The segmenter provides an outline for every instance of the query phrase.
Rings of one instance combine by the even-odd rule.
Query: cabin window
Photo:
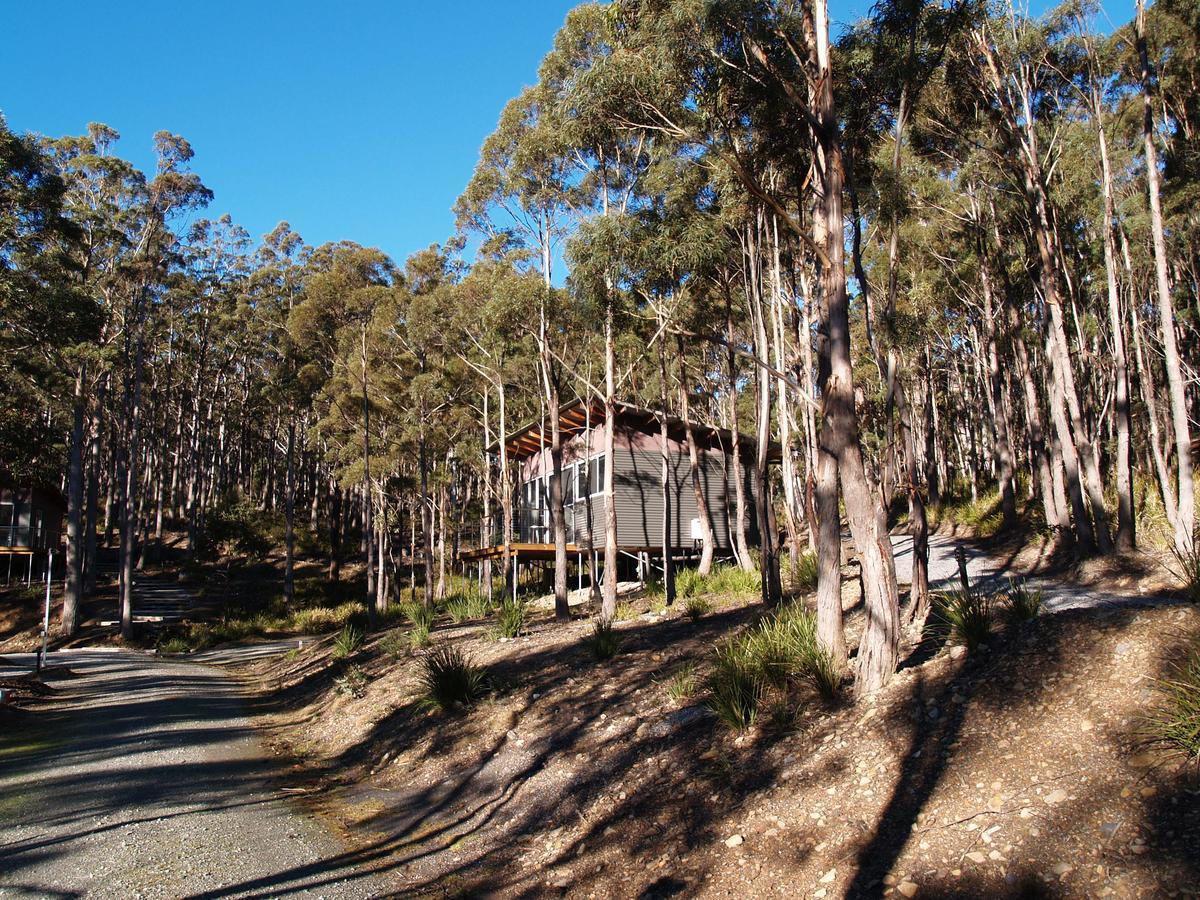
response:
[[[34,509],[32,514],[31,521],[32,526],[30,546],[36,548],[42,547],[44,543],[43,526],[43,513],[41,509]]]
[[[605,457],[601,455],[589,461],[589,470],[591,486],[590,494],[595,495],[603,493],[604,487],[605,463]]]
[[[581,501],[586,498],[588,491],[588,482],[587,480],[588,466],[586,462],[580,462],[577,467],[576,492],[577,500]]]
[[[0,544],[12,545],[14,538],[13,534],[15,521],[15,508],[13,502],[0,502]]]
[[[575,483],[576,475],[574,466],[563,469],[563,501],[564,505],[570,505],[574,502],[575,496]]]

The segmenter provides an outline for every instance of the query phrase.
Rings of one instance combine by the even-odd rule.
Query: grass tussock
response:
[[[360,649],[364,641],[364,635],[352,624],[347,624],[335,638],[332,647],[332,658],[336,660],[349,657]]]
[[[1200,604],[1200,526],[1193,534],[1190,546],[1184,548],[1172,547],[1173,565],[1169,566],[1172,573],[1179,581],[1184,595],[1190,602]]]
[[[1039,589],[1030,587],[1023,581],[1010,582],[1008,589],[1003,596],[1003,612],[1006,619],[1011,623],[1017,624],[1035,619],[1041,611],[1043,600],[1043,592]]]
[[[527,621],[527,608],[525,602],[521,599],[514,600],[506,599],[497,612],[495,630],[497,638],[515,638],[521,635],[525,629]]]
[[[620,648],[620,640],[615,631],[612,620],[602,617],[595,620],[591,634],[587,637],[587,645],[594,658],[599,661],[605,661],[616,656]]]
[[[1160,703],[1148,718],[1146,729],[1151,740],[1164,748],[1187,757],[1191,762],[1200,765],[1200,641],[1196,641],[1183,661],[1174,666],[1169,676],[1159,681]]]
[[[473,663],[468,655],[454,645],[442,645],[423,658],[420,679],[422,702],[428,707],[449,710],[470,706],[484,696],[487,690],[488,680],[486,669]]]
[[[689,662],[680,667],[671,677],[667,685],[667,693],[675,703],[683,703],[695,696],[700,687],[700,681],[695,664]]]
[[[444,605],[445,612],[454,624],[475,620],[484,619],[490,616],[492,611],[492,606],[490,598],[476,591],[470,591],[465,593],[449,596]]]
[[[841,687],[841,672],[837,662],[818,644],[816,618],[798,605],[790,604],[763,618],[750,629],[725,641],[718,646],[714,668],[707,681],[708,696],[707,706],[734,730],[743,730],[754,724],[759,704],[770,690],[784,695],[796,684],[806,684],[827,702],[836,699]]]
[[[986,642],[993,630],[995,615],[993,598],[979,592],[957,590],[933,594],[929,629],[938,639],[948,639],[964,645],[971,651]]]
[[[811,552],[805,552],[800,554],[794,567],[790,564],[790,557],[787,557],[787,570],[785,574],[786,583],[791,585],[792,589],[807,593],[816,590],[818,578],[818,563],[817,556]]]
[[[697,622],[711,611],[713,607],[712,602],[706,597],[699,595],[694,595],[686,598],[684,602],[684,614],[694,622]]]
[[[416,601],[407,601],[399,605],[401,613],[410,625],[410,643],[413,648],[418,648],[428,644],[436,613],[434,609],[418,600]]]
[[[735,597],[745,597],[757,595],[761,589],[761,576],[757,570],[748,572],[735,565],[720,564],[714,566],[708,575],[700,575],[697,569],[683,568],[676,575],[676,585],[677,597],[684,599],[695,596],[712,595]]]

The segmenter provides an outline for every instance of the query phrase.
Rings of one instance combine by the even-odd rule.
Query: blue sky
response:
[[[0,0],[0,108],[13,129],[54,136],[82,133],[89,121],[105,122],[123,134],[118,152],[144,169],[152,165],[151,135],[161,128],[184,135],[197,153],[192,165],[216,195],[208,215],[229,212],[257,238],[286,218],[310,244],[345,238],[381,248],[402,262],[410,253],[453,233],[452,204],[470,177],[482,141],[493,128],[503,104],[535,79],[537,67],[573,1],[541,0],[441,3],[413,0],[271,0],[208,0],[194,3],[109,0],[102,2]],[[830,0],[835,22],[850,22],[870,5],[868,0]]]

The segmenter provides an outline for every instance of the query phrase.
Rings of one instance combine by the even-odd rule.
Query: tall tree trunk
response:
[[[1152,89],[1152,73],[1146,45],[1144,0],[1136,0],[1136,36],[1143,96],[1143,132],[1154,257],[1156,293],[1177,462],[1177,511],[1174,536],[1176,549],[1184,553],[1194,551],[1195,529],[1195,504],[1190,435],[1185,384],[1175,334],[1175,318],[1168,277],[1168,263],[1161,206],[1157,152],[1153,132]]]
[[[60,628],[63,637],[73,637],[77,631],[79,606],[82,597],[83,577],[83,535],[82,528],[84,489],[84,444],[86,440],[85,418],[86,400],[84,395],[86,380],[86,366],[81,364],[77,373],[73,406],[68,469],[68,513],[66,547],[66,579]]]
[[[666,604],[671,605],[675,598],[675,582],[673,562],[672,517],[672,495],[674,487],[674,481],[671,469],[672,456],[669,442],[667,408],[668,400],[668,373],[665,348],[666,336],[664,323],[660,323],[661,331],[658,340],[658,357],[660,373],[660,389],[659,393],[660,411],[661,484],[663,508],[662,519],[662,550],[664,594]]]
[[[1116,481],[1118,505],[1118,523],[1115,543],[1118,550],[1126,552],[1134,549],[1136,540],[1130,448],[1131,434],[1128,365],[1116,268],[1116,258],[1113,225],[1115,215],[1113,189],[1101,100],[1098,87],[1093,83],[1091,94],[1093,116],[1095,121],[1101,166],[1104,218],[1101,228],[1103,241],[1110,331],[1113,343],[1114,377],[1114,423],[1116,434]]]
[[[614,289],[610,286],[606,293],[604,334],[605,348],[605,382],[604,479],[603,484],[605,507],[604,579],[601,617],[607,621],[611,621],[616,615],[618,546],[617,539],[617,517],[614,486],[616,414],[615,392],[616,388],[615,333],[615,302]]]
[[[287,609],[291,609],[295,599],[294,580],[294,551],[295,545],[294,530],[295,508],[295,471],[294,456],[295,434],[295,415],[293,410],[289,416],[287,435],[285,522],[285,558],[284,581],[284,602]]]
[[[733,522],[730,531],[730,541],[737,563],[743,571],[754,572],[754,564],[749,552],[746,530],[746,512],[745,479],[740,441],[740,426],[737,405],[737,373],[732,312],[727,296],[726,313],[726,335],[728,350],[729,383],[728,398],[731,438],[731,460],[735,493],[735,505]]]
[[[699,452],[694,436],[690,415],[690,395],[682,335],[677,335],[677,351],[679,367],[680,397],[681,416],[683,421],[689,454],[689,473],[701,529],[701,553],[698,568],[699,575],[708,575],[711,571],[715,547],[715,541],[706,493],[701,482]]]
[[[868,479],[862,455],[855,407],[844,252],[842,198],[844,177],[833,91],[826,0],[817,0],[813,3],[819,77],[812,113],[819,124],[818,139],[823,162],[820,173],[825,263],[822,270],[823,292],[827,300],[830,377],[823,387],[824,404],[821,440],[826,450],[835,456],[852,537],[861,555],[866,618],[856,662],[856,692],[861,695],[875,691],[889,681],[897,666],[900,628],[894,559],[887,527],[886,512]]]

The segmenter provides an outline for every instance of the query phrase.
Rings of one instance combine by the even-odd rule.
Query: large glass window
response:
[[[569,505],[573,503],[575,498],[575,466],[570,466],[563,469],[563,499],[564,505]]]
[[[0,529],[7,528],[13,524],[14,518],[14,504],[10,502],[0,502]]]
[[[605,457],[601,455],[589,461],[590,486],[592,495],[601,494],[604,489],[605,463]]]

